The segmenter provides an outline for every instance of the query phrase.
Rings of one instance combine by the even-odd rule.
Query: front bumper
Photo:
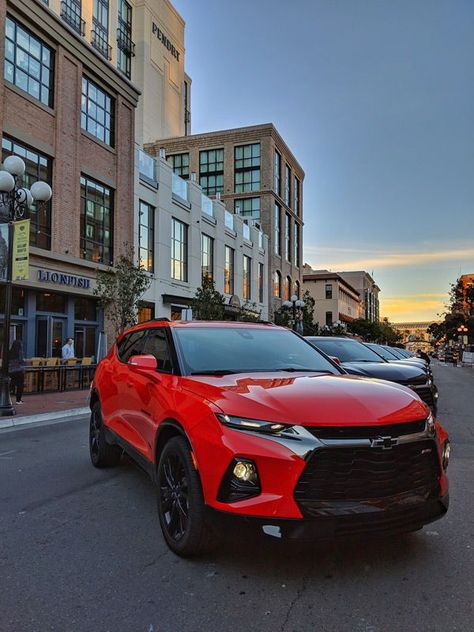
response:
[[[301,540],[314,540],[363,535],[363,534],[386,535],[415,531],[430,523],[443,517],[449,508],[449,493],[439,499],[421,502],[406,502],[407,499],[385,499],[369,506],[365,503],[351,503],[350,507],[345,503],[336,503],[331,507],[326,507],[324,513],[317,517],[309,519],[279,519],[274,517],[260,518],[253,516],[233,515],[208,508],[208,519],[224,533],[233,526],[247,526],[268,536],[280,539]]]

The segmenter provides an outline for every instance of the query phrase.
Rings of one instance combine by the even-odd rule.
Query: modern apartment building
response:
[[[50,2],[50,6],[41,0],[9,0],[0,4],[0,66],[2,70],[0,85],[0,120],[2,159],[13,153],[20,155],[26,163],[25,186],[38,179],[49,181],[53,191],[52,200],[44,209],[31,209],[31,241],[29,279],[16,283],[13,292],[12,323],[16,337],[23,338],[26,356],[45,356],[58,355],[65,336],[74,336],[77,357],[95,355],[98,333],[103,328],[102,317],[93,294],[96,270],[105,270],[124,249],[124,243],[133,239],[135,110],[140,92],[130,81],[116,48],[111,60],[104,29],[107,0]],[[110,15],[108,36],[112,35],[112,19]]]
[[[195,177],[205,195],[221,199],[229,211],[241,216],[247,223],[258,225],[269,237],[269,259],[267,283],[271,290],[268,301],[268,312],[270,317],[291,294],[301,295],[301,267],[303,232],[303,188],[304,172],[273,124],[254,126],[157,140],[151,144],[145,145],[145,150],[156,157],[163,149],[175,173],[185,180]]]
[[[379,297],[380,289],[370,274],[365,271],[346,271],[337,273],[341,277],[357,290],[363,302],[363,309],[362,318],[372,322],[378,322],[380,318],[380,314]]]
[[[242,218],[227,211],[222,202],[205,196],[197,182],[185,180],[176,175],[164,156],[154,158],[139,150],[137,177],[140,181],[135,189],[139,214],[135,237],[141,264],[152,275],[152,285],[143,298],[145,302],[140,315],[143,320],[157,316],[178,319],[185,317],[197,289],[205,278],[213,279],[217,290],[226,296],[226,317],[232,319],[239,313],[238,306],[249,307],[263,319],[268,319],[267,273],[268,263],[268,239],[262,231],[245,223]]]
[[[363,307],[359,292],[338,274],[324,270],[312,270],[310,266],[305,264],[303,274],[303,291],[308,290],[315,302],[314,320],[318,323],[320,327],[331,326],[338,321],[346,323],[362,316]]]

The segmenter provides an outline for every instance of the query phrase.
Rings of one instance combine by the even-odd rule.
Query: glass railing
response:
[[[213,203],[211,199],[203,194],[202,193],[201,198],[202,212],[212,217],[214,217]]]
[[[188,182],[177,175],[178,174],[172,173],[172,192],[179,197],[184,200],[188,201]]]
[[[143,176],[149,180],[156,181],[156,162],[154,158],[143,151],[144,150],[138,149],[138,163],[139,175]]]
[[[233,214],[226,210],[225,213],[225,226],[231,230],[234,230],[234,218]]]
[[[262,231],[258,231],[258,247],[262,249],[263,249],[264,245],[263,233]]]
[[[248,241],[250,241],[250,227],[247,223],[243,223],[243,238]]]

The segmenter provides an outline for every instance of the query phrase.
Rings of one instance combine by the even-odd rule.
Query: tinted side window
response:
[[[138,355],[142,353],[142,347],[143,339],[145,332],[144,330],[140,330],[124,336],[117,346],[117,351],[119,359],[123,362],[128,362],[129,358],[134,355]]]
[[[151,354],[156,358],[158,365],[158,371],[165,372],[171,372],[173,367],[172,366],[171,355],[168,340],[165,329],[149,329],[148,334],[145,340],[142,351],[143,354]]]

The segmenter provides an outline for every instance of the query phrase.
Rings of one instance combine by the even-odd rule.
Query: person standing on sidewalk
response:
[[[9,375],[16,399],[16,404],[23,404],[22,398],[24,387],[24,359],[22,343],[20,340],[14,340],[11,346],[9,354],[9,366],[8,364]]]
[[[66,342],[62,348],[62,359],[65,360],[75,357],[74,344],[73,345],[74,342],[72,338],[67,338]]]

